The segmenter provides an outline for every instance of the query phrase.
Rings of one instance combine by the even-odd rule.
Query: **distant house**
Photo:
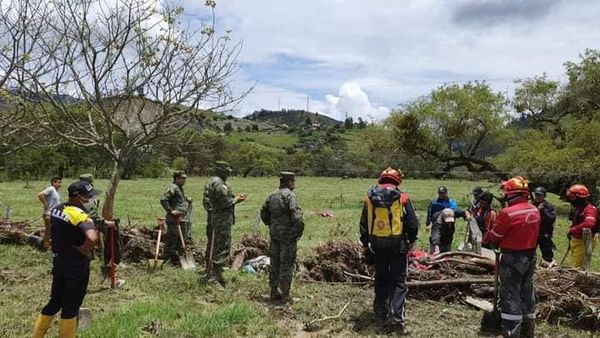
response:
[[[314,122],[313,121],[311,126],[313,130],[320,130],[321,126],[319,122],[317,121]]]

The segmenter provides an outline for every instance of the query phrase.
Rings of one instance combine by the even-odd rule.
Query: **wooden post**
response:
[[[587,271],[591,268],[592,250],[592,236],[591,229],[587,228],[585,228],[582,233],[582,237],[584,244],[584,257],[582,266],[582,270]]]

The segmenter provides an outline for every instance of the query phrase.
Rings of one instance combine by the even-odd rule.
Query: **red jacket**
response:
[[[510,205],[501,211],[493,228],[485,234],[483,241],[496,244],[502,249],[515,250],[525,250],[536,249],[541,221],[541,217],[537,208],[529,203],[525,198]]]
[[[569,232],[573,237],[578,238],[582,238],[582,230],[585,228],[590,228],[593,232],[597,224],[598,216],[598,211],[596,207],[589,203],[582,208],[576,208],[573,215],[572,224],[569,230]]]

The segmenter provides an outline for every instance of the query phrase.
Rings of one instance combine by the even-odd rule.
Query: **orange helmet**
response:
[[[403,176],[401,171],[390,167],[389,167],[382,171],[382,172],[379,177],[379,181],[380,183],[389,182],[398,185],[402,182],[402,178]]]
[[[519,176],[514,177],[501,183],[501,190],[506,194],[529,194],[528,183],[523,177]]]
[[[587,187],[581,184],[576,184],[572,186],[566,191],[566,195],[568,199],[572,200],[578,198],[587,198],[591,195]]]

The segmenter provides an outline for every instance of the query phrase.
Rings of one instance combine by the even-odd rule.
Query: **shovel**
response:
[[[485,312],[481,320],[481,330],[484,332],[501,332],[501,316],[500,312],[497,307],[498,301],[499,267],[499,262],[500,252],[494,249],[495,257],[495,264],[494,287],[494,291],[493,308],[491,312],[487,311]]]
[[[179,257],[181,265],[184,270],[195,269],[196,265],[194,260],[188,256],[188,254],[186,250],[185,242],[181,228],[180,223],[180,218],[178,215],[177,220],[177,227],[183,250],[183,255],[179,253]]]
[[[150,274],[151,273],[162,268],[164,261],[165,260],[159,260],[158,257],[160,246],[161,238],[164,222],[164,218],[159,218],[158,221],[158,225],[159,225],[157,241],[155,253],[155,258],[153,259],[149,259],[147,263],[147,270]]]

